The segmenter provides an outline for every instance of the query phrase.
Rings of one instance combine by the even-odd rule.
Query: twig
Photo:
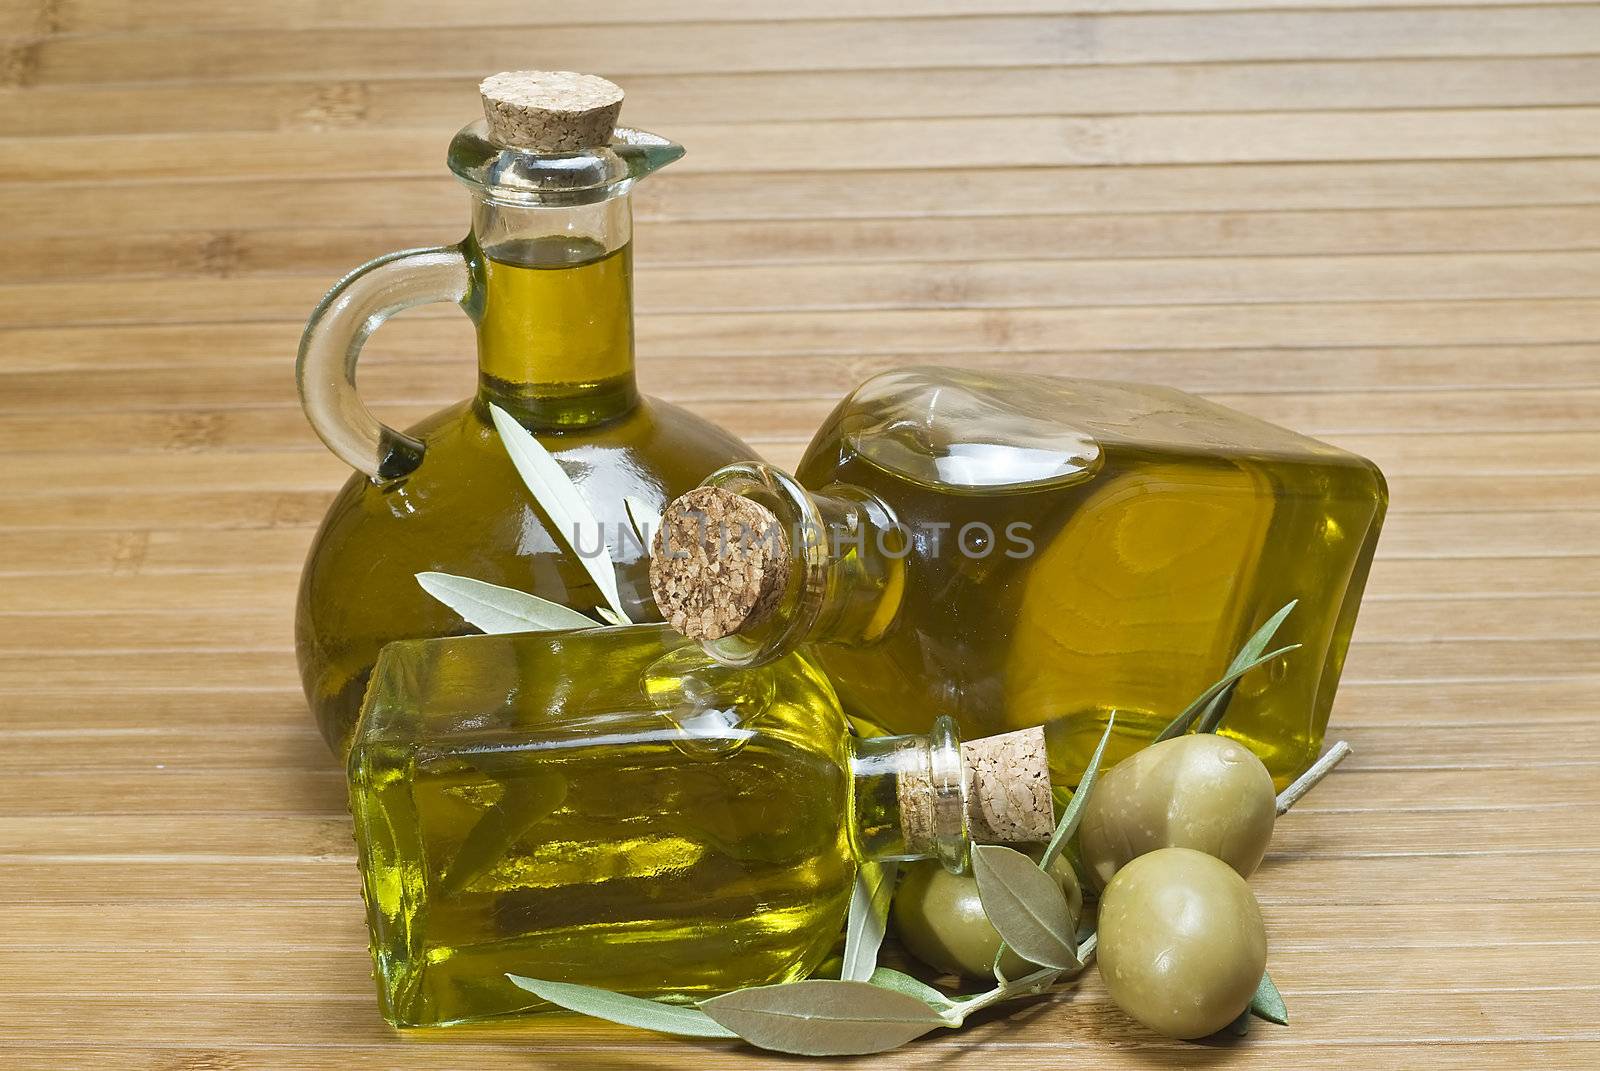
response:
[[[1342,740],[1337,742],[1325,753],[1303,774],[1276,797],[1276,810],[1279,817],[1285,813],[1351,753],[1352,749],[1348,743]]]

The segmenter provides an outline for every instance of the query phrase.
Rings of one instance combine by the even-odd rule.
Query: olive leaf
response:
[[[1083,773],[1069,803],[1064,810],[1045,852],[1038,864],[1039,869],[1046,872],[1060,855],[1079,825],[1083,811],[1098,775],[1104,753],[1115,726],[1114,712],[1109,718],[1104,732]]]
[[[1274,634],[1299,602],[1295,599],[1286,604],[1255,632],[1237,654],[1227,669],[1230,674],[1245,664],[1259,657]],[[1237,681],[1210,700],[1200,717],[1197,732],[1206,733],[1214,731],[1224,715]]]
[[[1105,749],[1115,727],[1115,713],[1108,718],[1107,726],[1078,783],[1077,789],[1064,809],[1045,851],[1037,864],[1039,870],[1047,874],[1053,863],[1057,860],[1079,825],[1083,811],[1098,775]],[[1005,986],[1007,982],[1002,970],[1002,961],[1009,945],[1003,939],[992,962],[991,971],[998,982]],[[1085,962],[1082,949],[1077,947],[1074,936],[1078,968]]]
[[[670,1005],[584,985],[535,979],[508,973],[506,977],[515,985],[546,1001],[571,1011],[629,1026],[692,1037],[713,1038],[732,1038],[738,1035],[716,1022],[698,1008]]]
[[[611,609],[626,622],[628,618],[620,599],[614,565],[606,548],[604,528],[571,479],[545,447],[513,418],[498,406],[490,404],[491,416],[507,454],[537,503],[547,516],[557,537],[568,546],[594,581]],[[597,532],[597,553],[593,556],[585,555],[576,544],[580,531]]]
[[[1249,1030],[1252,1009],[1246,1008],[1234,1021],[1224,1028],[1224,1032],[1236,1037],[1242,1037],[1247,1035]]]
[[[1041,966],[1062,970],[1079,968],[1076,937],[1068,901],[1056,881],[1024,854],[1000,845],[982,845],[972,848],[972,866],[984,912],[1004,942],[1024,958]]]
[[[1288,1011],[1285,1003],[1275,984],[1268,973],[1264,973],[1249,1007],[1247,1013],[1280,1025],[1288,1025]]]
[[[661,1003],[589,986],[506,975],[512,983],[561,1008],[625,1025],[691,1037],[720,1038],[739,1037],[763,1049],[814,1056],[855,1055],[888,1051],[939,1027],[958,1029],[970,1014],[1006,1000],[1046,992],[1063,972],[1046,968],[967,998],[954,998],[902,972],[879,967],[868,982],[815,979],[742,989],[699,1002],[697,1009]]]
[[[628,618],[614,611],[608,607],[597,607],[595,613],[600,617],[608,624],[616,626],[624,626],[632,623]]]
[[[419,584],[428,594],[453,610],[470,624],[489,634],[503,634],[547,630],[597,628],[595,620],[565,606],[518,590],[441,572],[422,572],[415,575]]]
[[[842,980],[867,981],[873,976],[878,953],[885,934],[888,914],[898,866],[891,862],[868,861],[863,863],[858,871],[847,918],[841,972]]]
[[[871,1054],[895,1048],[938,1027],[952,1023],[921,1000],[903,992],[858,981],[812,979],[791,983],[742,989],[700,1002],[700,1008],[714,1021],[761,1048],[801,1055],[820,1056]]]
[[[1160,742],[1186,733],[1202,709],[1214,698],[1227,689],[1246,673],[1279,657],[1299,648],[1301,644],[1291,644],[1266,653],[1232,670],[1204,691],[1154,739],[1153,743]]]
[[[960,1004],[940,991],[905,973],[887,967],[877,967],[867,980],[870,984],[902,993],[919,999],[946,1018],[950,1018]]]

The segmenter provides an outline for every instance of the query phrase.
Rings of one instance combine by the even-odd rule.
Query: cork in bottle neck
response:
[[[792,567],[788,535],[775,513],[750,499],[716,487],[699,487],[673,501],[663,515],[652,549],[650,577],[653,594],[663,618],[679,633],[701,642],[720,639],[755,625],[774,612],[789,582]]]
[[[508,71],[485,78],[479,87],[491,139],[503,145],[542,154],[577,153],[600,148],[610,143],[624,97],[623,89],[602,77],[562,71]]]
[[[1043,728],[1036,727],[961,743],[959,802],[940,790],[938,769],[910,769],[903,773],[898,784],[902,826],[907,850],[915,855],[944,856],[941,845],[948,844],[954,835],[966,843],[1034,843],[1048,841],[1054,829],[1055,817]]]

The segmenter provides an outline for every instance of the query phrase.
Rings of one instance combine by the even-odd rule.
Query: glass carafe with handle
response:
[[[340,280],[311,315],[302,343],[297,376],[306,416],[330,450],[357,470],[330,507],[305,563],[297,610],[297,651],[307,699],[331,748],[345,750],[378,650],[388,641],[470,632],[462,618],[421,590],[414,574],[436,570],[523,590],[584,612],[604,603],[603,596],[519,478],[490,419],[496,405],[537,437],[572,479],[608,534],[623,606],[635,620],[654,619],[644,550],[631,535],[623,500],[630,497],[657,508],[723,464],[754,456],[738,438],[676,406],[640,395],[634,380],[630,193],[635,182],[681,157],[683,148],[656,135],[613,126],[622,92],[602,79],[561,73],[513,72],[484,82],[485,119],[464,128],[449,145],[448,167],[472,194],[471,232],[457,245],[395,253],[372,261]],[[383,425],[356,392],[356,361],[368,336],[395,312],[434,301],[458,304],[476,326],[479,372],[477,394],[402,431]]]

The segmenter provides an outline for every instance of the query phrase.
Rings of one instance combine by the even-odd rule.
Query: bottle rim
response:
[[[713,473],[701,484],[749,497],[775,510],[781,521],[789,522],[790,588],[780,602],[773,625],[762,630],[756,639],[738,632],[701,643],[707,653],[727,666],[748,666],[765,664],[794,650],[811,631],[821,611],[825,596],[828,555],[825,538],[815,538],[825,532],[824,521],[811,496],[791,475],[763,462],[735,462]]]
[[[505,145],[490,138],[487,120],[480,119],[459,130],[450,143],[446,161],[452,173],[477,196],[490,204],[526,208],[553,207],[561,208],[597,203],[627,194],[635,182],[684,156],[684,147],[654,133],[617,126],[609,146],[569,153],[545,154]]]

